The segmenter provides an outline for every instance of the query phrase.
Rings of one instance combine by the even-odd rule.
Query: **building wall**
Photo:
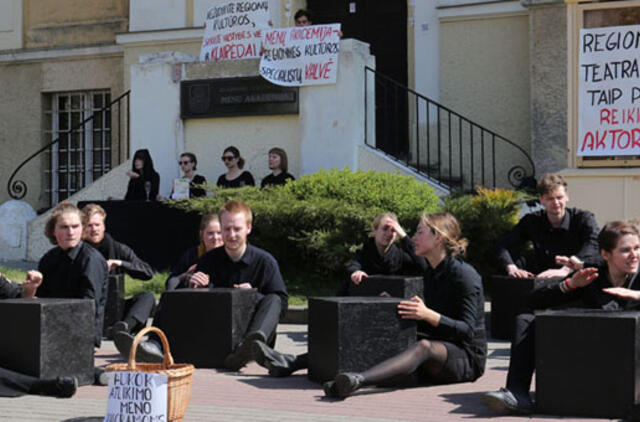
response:
[[[440,102],[468,119],[502,136],[523,148],[528,154],[531,150],[530,137],[529,36],[528,17],[523,11],[496,15],[465,15],[440,19]],[[507,175],[511,167],[517,164],[529,169],[526,158],[520,151],[499,139],[496,143],[496,174],[501,186],[510,187],[499,175]],[[463,128],[463,150],[468,152],[471,141],[466,133],[469,129]],[[454,135],[453,154],[457,155],[456,139]],[[482,174],[474,174],[474,180],[480,180]],[[459,129],[453,125],[452,132],[457,133]],[[446,119],[440,123],[448,124]],[[465,180],[469,177],[465,171]],[[479,144],[476,139],[474,145]]]
[[[22,47],[22,0],[0,0],[0,50],[18,49]]]
[[[0,147],[7,152],[0,155],[0,180],[7,181],[12,173],[21,162],[44,145],[45,141],[43,133],[44,128],[50,124],[44,117],[44,95],[56,92],[80,90],[109,89],[113,98],[122,92],[122,57],[117,52],[106,55],[96,55],[63,57],[53,60],[27,60],[19,62],[0,62],[0,84],[3,88],[0,97]],[[45,190],[45,180],[44,169],[47,168],[46,155],[42,153],[20,170],[15,179],[24,181],[29,189],[24,199],[36,209],[49,206]],[[4,184],[0,189],[0,204],[10,198]]]
[[[59,46],[71,46],[113,43],[115,39],[115,33],[128,31],[129,1],[123,0],[23,0],[24,14],[24,48],[37,48]]]

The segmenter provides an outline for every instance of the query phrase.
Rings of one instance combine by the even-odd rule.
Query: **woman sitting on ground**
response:
[[[196,173],[197,165],[197,159],[194,153],[185,152],[180,155],[179,164],[183,173],[183,177],[189,184],[189,188],[188,192],[189,198],[206,196],[206,190],[199,186],[206,183],[206,178]],[[171,195],[171,199],[179,199],[173,195],[177,193],[175,183]]]
[[[401,318],[417,320],[420,339],[405,351],[361,373],[339,373],[334,380],[324,384],[325,394],[330,397],[345,398],[364,386],[436,383],[443,384],[474,381],[484,373],[487,346],[484,325],[484,298],[481,278],[474,268],[457,257],[465,251],[467,241],[461,237],[458,223],[454,217],[447,213],[422,215],[414,238],[416,255],[425,257],[430,265],[424,276],[424,301],[417,296],[398,305],[398,312]]]
[[[125,196],[125,200],[159,200],[159,187],[160,179],[159,174],[155,171],[152,159],[148,149],[140,149],[135,152],[132,162],[132,170],[126,173],[130,178]]]
[[[217,181],[217,186],[228,188],[237,188],[247,186],[255,186],[254,178],[250,172],[242,170],[244,166],[245,160],[241,157],[238,149],[234,146],[230,146],[225,149],[221,158],[227,168],[227,172],[219,177]]]
[[[282,149],[277,147],[271,148],[268,153],[268,167],[273,172],[263,178],[261,184],[261,188],[265,188],[267,186],[272,186],[285,185],[288,180],[295,180],[294,176],[288,173],[288,160],[286,152]]]
[[[165,284],[167,290],[173,290],[179,288],[186,288],[190,287],[190,279],[195,270],[197,262],[206,252],[223,245],[221,228],[219,219],[216,213],[204,215],[201,220],[199,234],[200,240],[200,244],[185,251],[173,268],[171,273]]]

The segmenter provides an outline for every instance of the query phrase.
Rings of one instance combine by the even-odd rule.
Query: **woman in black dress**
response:
[[[417,320],[420,339],[405,351],[361,373],[341,373],[324,385],[325,394],[330,397],[344,398],[364,386],[398,384],[449,383],[473,381],[483,374],[486,360],[486,339],[484,327],[484,298],[481,278],[475,269],[457,257],[465,251],[467,243],[461,236],[458,221],[448,213],[422,215],[414,238],[416,255],[425,257],[430,264],[424,276],[424,301],[416,296],[397,305],[400,318]]]
[[[197,167],[197,158],[195,154],[189,152],[185,152],[180,155],[179,164],[183,173],[183,178],[189,180],[189,198],[206,196],[206,190],[198,186],[206,183],[206,178],[196,173]],[[173,199],[173,190],[171,196]]]
[[[234,146],[230,146],[225,149],[221,158],[228,170],[225,174],[220,175],[217,181],[217,186],[228,188],[235,188],[247,186],[255,186],[255,182],[252,174],[248,171],[243,171],[245,160],[241,157],[238,149]]]
[[[203,216],[201,220],[199,234],[201,240],[200,244],[189,249],[184,252],[176,264],[173,266],[171,274],[165,283],[166,290],[173,290],[179,288],[186,288],[190,287],[190,276],[194,273],[198,260],[206,253],[213,249],[223,245],[221,226],[218,215],[214,213]]]
[[[288,160],[286,152],[282,149],[277,147],[271,148],[268,153],[268,167],[273,172],[263,178],[261,184],[261,188],[265,188],[267,186],[274,186],[285,185],[287,180],[295,180],[294,176],[288,173]]]
[[[152,159],[148,149],[140,149],[135,152],[132,162],[132,170],[126,173],[130,178],[125,198],[125,200],[159,200],[159,187],[160,179],[159,174],[155,171]]]

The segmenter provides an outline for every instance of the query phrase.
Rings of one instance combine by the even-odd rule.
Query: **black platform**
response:
[[[223,368],[225,356],[233,351],[243,338],[253,315],[256,302],[257,289],[215,288],[213,289],[181,289],[164,292],[161,298],[159,308],[161,315],[157,324],[165,333],[170,343],[171,351],[176,362],[191,363],[197,367],[212,368]]]
[[[189,248],[199,243],[198,231],[201,216],[195,212],[188,213],[171,207],[161,202],[153,201],[133,201],[115,200],[113,201],[80,201],[77,207],[81,208],[87,204],[94,203],[103,207],[107,213],[106,225],[108,231],[114,239],[131,247],[142,260],[148,263],[156,270],[163,270],[167,269],[178,260],[182,253]]]
[[[4,368],[42,379],[49,379],[61,376],[76,376],[81,385],[92,384],[94,380],[94,301],[89,299],[13,299],[0,301],[0,365]]]
[[[103,331],[103,336],[108,337],[109,331],[112,325],[124,318],[125,302],[125,278],[123,274],[112,274],[108,276],[107,296],[105,304]]]
[[[384,276],[376,275],[363,278],[361,283],[357,285],[349,281],[349,296],[378,296],[385,294],[392,297],[409,299],[416,295],[424,299],[424,281],[422,277],[408,276]]]
[[[416,325],[415,321],[401,319],[397,313],[397,306],[401,299],[394,298],[371,297],[322,297],[309,299],[308,347],[309,355],[309,368],[308,375],[311,380],[321,382],[333,379],[338,372],[362,371],[405,350],[416,341]]]
[[[491,338],[497,339],[510,340],[513,335],[515,323],[515,316],[527,307],[528,296],[531,291],[548,283],[558,282],[562,279],[557,277],[551,278],[514,278],[507,276],[494,275],[491,279],[491,326],[490,332]]]
[[[536,313],[536,391],[537,411],[541,413],[590,417],[627,418],[640,401],[640,312],[614,312],[595,310],[560,310]]]

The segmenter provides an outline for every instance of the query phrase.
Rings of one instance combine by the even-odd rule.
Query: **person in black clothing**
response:
[[[413,242],[399,224],[397,217],[394,213],[382,213],[373,220],[371,236],[357,253],[355,259],[347,268],[350,280],[355,284],[360,284],[368,275],[421,274],[426,270],[427,264],[424,259],[416,256]],[[399,239],[399,247],[394,243]]]
[[[189,286],[197,288],[229,287],[245,289],[254,288],[258,289],[258,299],[253,316],[243,339],[234,352],[225,358],[225,367],[232,370],[238,370],[254,358],[251,350],[253,340],[260,340],[264,342],[271,342],[275,340],[277,326],[280,316],[286,312],[288,305],[288,294],[277,263],[274,257],[267,252],[247,243],[247,237],[252,227],[252,213],[247,205],[239,201],[230,201],[223,206],[219,213],[222,228],[224,247],[215,248],[203,256],[198,262],[195,272],[189,279]],[[160,344],[150,336],[150,340],[141,344],[140,360],[162,361],[162,353]],[[121,336],[119,332],[114,339],[120,352],[127,356],[133,340],[132,336]],[[162,316],[156,315],[157,325],[162,329],[162,318],[171,318],[162,312]]]
[[[540,202],[546,209],[525,215],[511,231],[502,236],[497,245],[497,257],[500,264],[504,267],[507,274],[512,277],[541,277],[566,277],[575,265],[592,265],[599,261],[597,241],[598,226],[592,213],[574,208],[565,208],[569,199],[566,182],[562,176],[554,174],[545,174],[537,185]],[[527,269],[522,268],[517,264],[521,259],[518,254],[517,249],[523,246],[528,241],[532,241],[536,260],[532,263],[526,263]]]
[[[423,274],[429,266],[424,258],[416,256],[413,242],[399,224],[397,217],[394,213],[381,213],[373,219],[371,237],[357,254],[355,260],[347,269],[350,280],[343,284],[338,293],[339,297],[349,295],[349,283],[360,284],[370,274],[388,275],[401,274]],[[293,355],[280,353],[263,342],[256,341],[253,346],[253,352],[256,362],[268,369],[271,376],[280,377],[285,377],[300,369],[308,368],[308,354]],[[393,243],[400,237],[400,248]]]
[[[106,233],[105,220],[107,215],[105,210],[97,204],[88,204],[82,209],[84,226],[84,240],[100,252],[106,260],[110,272],[116,274],[126,273],[133,278],[145,281],[153,278],[154,272],[150,265],[140,259],[130,247],[114,240],[110,234]],[[122,321],[116,322],[112,328],[114,332],[121,331],[136,332],[143,328],[151,314],[155,305],[155,297],[151,292],[145,291],[137,294],[125,301],[124,317]]]
[[[299,9],[294,15],[295,26],[308,26],[313,25],[313,18],[311,10]]]
[[[288,180],[295,180],[294,176],[288,173],[288,160],[286,152],[282,149],[277,147],[271,148],[268,153],[268,167],[273,172],[262,179],[261,188],[265,188],[267,186],[272,186],[285,185]]]
[[[605,224],[598,237],[600,252],[604,260],[595,267],[581,269],[562,281],[545,285],[533,291],[530,296],[531,311],[517,315],[515,332],[511,346],[511,354],[506,386],[498,391],[486,393],[482,399],[490,408],[516,413],[531,413],[535,410],[529,394],[532,377],[535,369],[535,318],[532,310],[553,307],[579,306],[596,309],[619,310],[639,307],[637,301],[640,297],[640,277],[638,270],[640,259],[640,235],[637,227],[627,222],[618,221]]]
[[[213,249],[223,245],[222,233],[219,219],[217,214],[207,214],[201,218],[199,234],[200,244],[191,248],[184,252],[172,269],[171,273],[165,284],[166,290],[173,290],[179,288],[188,288],[190,277],[194,274],[198,260],[206,253]]]
[[[126,173],[130,178],[124,200],[159,200],[159,189],[160,179],[159,174],[155,171],[152,159],[148,149],[140,149],[135,152],[132,162],[132,170]]]
[[[217,186],[228,188],[237,188],[247,186],[255,186],[255,182],[251,173],[247,171],[242,171],[245,161],[240,155],[239,151],[235,146],[230,146],[225,149],[221,158],[227,168],[227,173],[220,175],[217,181]]]
[[[76,206],[66,202],[62,202],[55,207],[45,227],[45,233],[52,244],[57,245],[43,256],[39,262],[38,269],[43,275],[43,281],[38,290],[38,297],[67,298],[83,298],[94,299],[95,305],[94,343],[96,347],[100,347],[102,335],[104,311],[108,274],[108,269],[106,261],[98,251],[86,243],[82,241],[83,228],[82,223],[82,213]]]
[[[26,394],[38,394],[55,396],[60,397],[70,397],[74,395],[77,389],[78,383],[77,379],[73,377],[59,377],[52,379],[39,379],[35,377],[27,375],[0,367],[0,397],[16,397]],[[29,298],[34,297],[37,289],[42,281],[42,274],[37,271],[28,271],[24,283],[22,284],[13,283],[0,273],[0,299]]]
[[[417,296],[398,305],[398,314],[404,319],[417,320],[420,339],[405,351],[361,373],[341,373],[336,375],[335,379],[324,384],[325,396],[345,398],[364,386],[396,384],[437,383],[441,384],[474,381],[484,373],[487,349],[484,325],[484,298],[481,278],[474,268],[457,257],[465,251],[467,241],[461,237],[459,225],[455,218],[447,213],[422,215],[414,238],[416,255],[425,257],[430,264],[424,276],[424,301]]]
[[[201,197],[206,195],[206,190],[199,186],[206,183],[206,178],[194,172],[197,170],[197,159],[194,153],[185,152],[180,155],[178,163],[183,173],[183,178],[189,180],[189,198]],[[177,199],[173,197],[174,193],[172,189],[171,199]]]

